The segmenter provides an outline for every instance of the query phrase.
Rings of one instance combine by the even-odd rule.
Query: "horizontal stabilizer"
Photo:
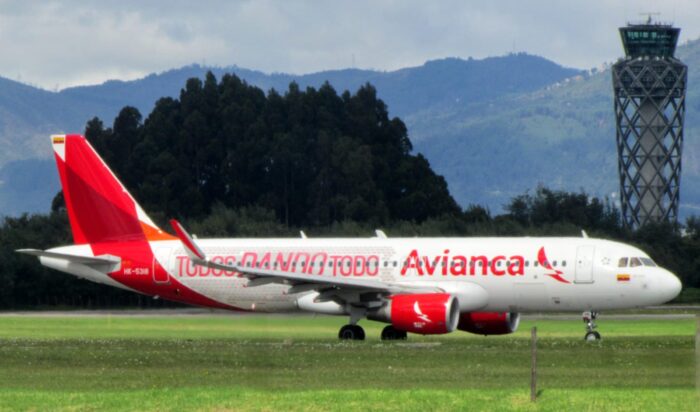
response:
[[[87,265],[105,265],[109,264],[113,265],[121,263],[121,259],[118,257],[110,255],[102,255],[94,257],[69,254],[33,249],[20,249],[15,252],[40,257],[54,258],[67,260],[71,262]]]

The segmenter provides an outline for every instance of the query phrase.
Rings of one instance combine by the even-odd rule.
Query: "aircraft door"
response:
[[[593,266],[595,250],[595,246],[587,245],[577,247],[577,255],[575,269],[575,283],[593,283]]]
[[[152,268],[153,277],[154,283],[161,284],[169,282],[169,277],[168,270],[170,266],[171,248],[159,248],[155,250]],[[158,268],[158,263],[160,263],[161,268]]]

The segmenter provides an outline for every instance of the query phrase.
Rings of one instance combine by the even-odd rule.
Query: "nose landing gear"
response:
[[[594,311],[587,311],[582,313],[583,321],[586,325],[586,333],[583,340],[590,341],[600,341],[601,337],[600,333],[594,330],[597,326],[595,323],[598,314]]]

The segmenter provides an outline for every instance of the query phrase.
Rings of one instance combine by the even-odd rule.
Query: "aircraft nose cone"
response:
[[[678,277],[669,271],[665,271],[663,275],[661,280],[663,291],[667,301],[671,300],[678,296],[682,288],[682,285]]]

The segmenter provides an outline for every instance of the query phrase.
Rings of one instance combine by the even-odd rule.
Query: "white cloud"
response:
[[[516,51],[524,51],[546,57],[566,66],[589,68],[614,59],[623,54],[616,29],[629,20],[643,19],[638,12],[659,11],[661,20],[672,21],[682,28],[681,41],[700,37],[700,1],[678,0],[660,3],[646,0],[604,1],[505,0],[493,2],[452,0],[433,2],[414,0],[357,0],[352,2],[311,0],[209,1],[79,1],[59,0],[40,2],[0,0],[0,75],[51,88],[98,82],[111,78],[129,79],[195,62],[222,66],[233,65],[266,71],[302,73],[350,66],[354,61],[358,67],[388,70],[422,64],[425,60],[449,56],[481,58]]]

